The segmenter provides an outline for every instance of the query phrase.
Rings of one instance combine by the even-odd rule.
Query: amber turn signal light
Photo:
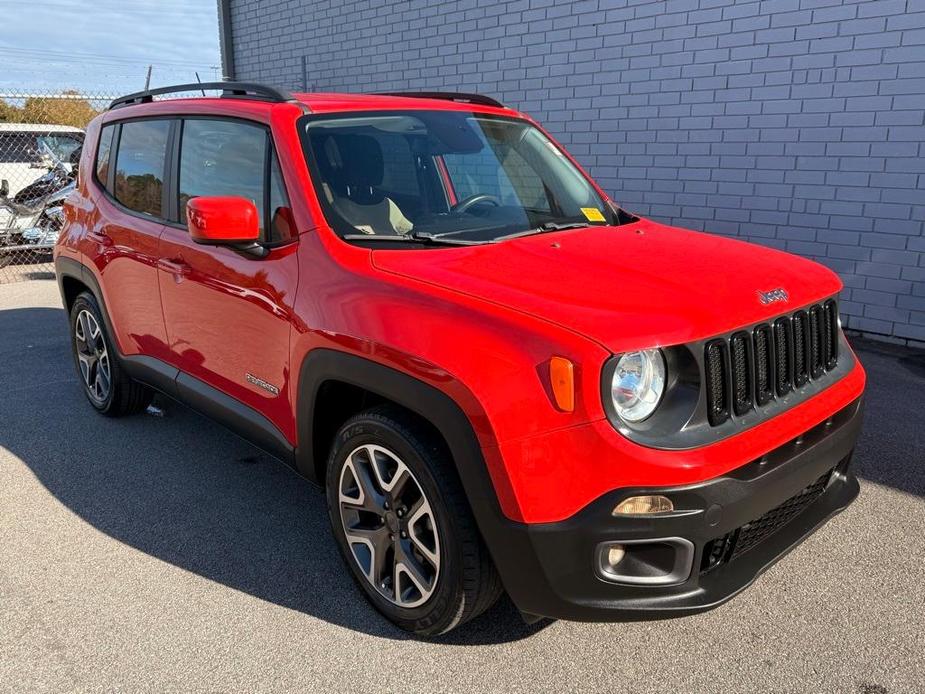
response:
[[[666,497],[661,495],[641,495],[627,498],[616,506],[611,514],[615,516],[622,515],[643,515],[672,512],[674,508],[672,501]]]
[[[563,357],[556,356],[550,359],[549,366],[551,386],[557,408],[568,413],[574,411],[575,390],[574,385],[574,367],[571,361]]]

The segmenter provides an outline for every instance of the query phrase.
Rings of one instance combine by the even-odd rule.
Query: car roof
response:
[[[55,132],[84,133],[82,129],[71,126],[48,124],[16,123],[0,123],[0,132]]]
[[[158,99],[142,103],[119,105],[104,112],[102,123],[144,116],[165,116],[190,114],[209,115],[237,115],[267,119],[274,107],[302,105],[307,113],[325,113],[388,110],[433,110],[474,112],[523,117],[519,112],[503,106],[495,106],[443,98],[429,98],[382,94],[330,93],[294,93],[289,101],[277,101],[252,97],[230,96],[199,96]]]

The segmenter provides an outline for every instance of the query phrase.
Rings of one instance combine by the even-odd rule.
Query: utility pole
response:
[[[149,88],[152,73],[153,65],[149,64],[147,71],[144,89],[146,92]]]

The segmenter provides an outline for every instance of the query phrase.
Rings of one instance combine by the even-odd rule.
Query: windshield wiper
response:
[[[586,228],[593,226],[592,224],[582,222],[562,223],[547,222],[538,226],[538,227],[498,237],[494,240],[498,241],[528,236],[557,231]]]
[[[493,241],[478,241],[447,238],[443,238],[439,235],[435,235],[421,232],[413,232],[403,235],[353,234],[346,234],[342,238],[349,241],[367,241],[403,243],[411,243],[415,242],[432,245],[465,246],[481,245]]]

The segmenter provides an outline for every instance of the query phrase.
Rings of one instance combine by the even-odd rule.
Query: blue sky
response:
[[[30,0],[0,0],[0,93],[13,91],[74,89],[109,94],[137,91],[143,88],[147,64],[153,64],[152,86],[196,81],[195,72],[205,81],[220,78],[217,7],[216,0]]]

